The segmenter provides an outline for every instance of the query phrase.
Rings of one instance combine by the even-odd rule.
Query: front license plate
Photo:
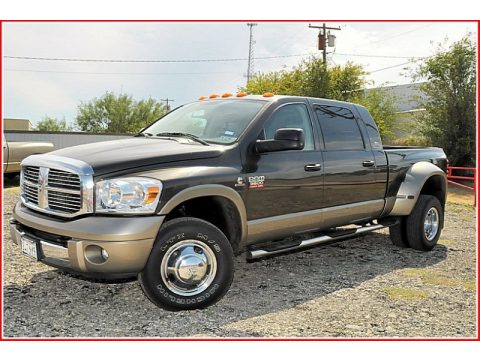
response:
[[[34,241],[28,239],[22,238],[21,239],[21,243],[22,253],[27,256],[36,260],[38,260],[38,252],[37,243]]]

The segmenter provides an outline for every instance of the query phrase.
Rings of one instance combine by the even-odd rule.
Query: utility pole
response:
[[[318,37],[318,49],[322,51],[323,53],[323,63],[326,64],[327,60],[326,55],[327,57],[327,46],[330,47],[334,47],[335,45],[335,35],[331,34],[330,30],[341,30],[341,28],[339,27],[329,27],[324,23],[323,22],[323,26],[313,26],[309,24],[309,28],[315,28],[320,29]],[[328,31],[329,29],[328,34],[327,33],[327,29]]]
[[[249,40],[249,54],[248,58],[247,77],[247,85],[254,71],[254,65],[253,61],[254,55],[254,46],[255,42],[253,39],[253,33],[252,28],[258,24],[256,23],[247,23],[247,26],[249,26],[250,37]]]
[[[166,103],[167,112],[168,111],[170,111],[170,107],[169,102],[173,102],[175,100],[171,99],[168,98],[168,97],[165,99],[161,99],[159,100]]]

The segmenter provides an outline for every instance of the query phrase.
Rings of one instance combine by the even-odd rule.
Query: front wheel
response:
[[[203,220],[195,218],[179,218],[167,222],[161,229],[144,270],[139,275],[139,280],[144,292],[151,301],[158,306],[170,310],[188,310],[206,307],[220,300],[228,290],[233,280],[233,250],[227,238],[217,227]]]

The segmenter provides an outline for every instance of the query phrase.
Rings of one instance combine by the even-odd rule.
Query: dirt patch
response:
[[[469,204],[448,202],[446,210],[446,223],[439,245],[427,253],[409,249],[401,249],[392,245],[385,230],[345,242],[289,254],[248,264],[243,257],[237,257],[235,265],[235,277],[232,287],[223,300],[208,309],[184,312],[168,312],[156,307],[146,299],[135,279],[115,282],[93,281],[63,273],[22,256],[18,247],[12,243],[5,224],[4,231],[4,336],[12,337],[259,337],[468,337],[476,337],[476,302],[475,281],[476,271],[475,208]],[[4,220],[8,219],[14,204],[18,198],[18,188],[12,187],[4,192]]]

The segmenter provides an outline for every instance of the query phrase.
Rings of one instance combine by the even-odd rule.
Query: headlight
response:
[[[147,178],[135,177],[129,178],[122,178],[100,181],[95,184],[96,192],[96,213],[113,213],[136,214],[145,214],[154,212],[159,201],[162,188],[162,183],[158,180]]]

